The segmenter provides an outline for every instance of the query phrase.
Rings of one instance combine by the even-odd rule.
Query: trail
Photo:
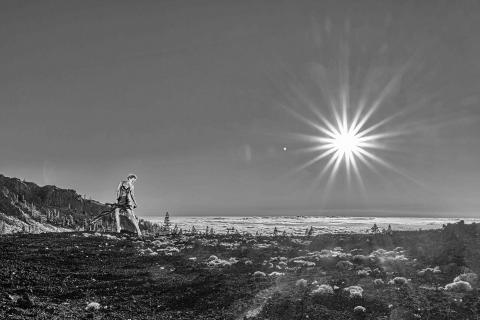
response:
[[[259,291],[251,301],[251,307],[246,310],[239,315],[236,319],[237,320],[251,319],[259,315],[268,300],[272,297],[274,293],[280,291],[280,288],[277,286],[273,286],[266,289]]]

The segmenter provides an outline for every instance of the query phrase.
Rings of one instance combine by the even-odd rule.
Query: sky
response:
[[[167,210],[172,215],[345,215],[478,216],[480,205],[480,112],[480,4],[476,1],[237,1],[225,0],[169,1],[0,1],[0,173],[44,185],[53,184],[103,202],[113,202],[117,183],[133,172],[139,176],[136,186],[139,217],[162,216]],[[303,151],[322,143],[304,137],[325,135],[315,127],[321,124],[319,114],[333,124],[338,104],[351,120],[363,104],[362,115],[372,110],[363,128],[372,128],[376,147],[368,150],[375,157],[365,163],[356,159],[358,172],[347,171],[345,160],[334,170],[327,156],[307,166],[303,166],[324,151]]]

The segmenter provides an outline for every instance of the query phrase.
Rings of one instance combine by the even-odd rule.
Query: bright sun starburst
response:
[[[413,135],[423,120],[418,117],[415,122],[410,121],[412,113],[427,105],[431,97],[423,96],[418,101],[406,99],[400,95],[402,86],[410,69],[414,71],[415,61],[414,56],[405,61],[386,61],[381,50],[371,49],[362,45],[361,52],[355,39],[351,37],[349,24],[346,24],[344,37],[331,37],[329,27],[316,30],[316,40],[321,56],[320,60],[309,63],[307,79],[289,74],[289,90],[285,90],[285,102],[279,103],[282,108],[306,125],[297,133],[286,133],[284,137],[293,139],[303,144],[303,147],[288,149],[304,158],[302,163],[288,171],[285,175],[289,177],[309,168],[307,177],[313,184],[311,190],[316,191],[318,186],[322,186],[323,196],[327,195],[338,178],[346,179],[347,184],[340,182],[334,191],[341,191],[350,187],[352,182],[357,182],[362,191],[367,191],[363,178],[368,177],[369,182],[376,177],[372,174],[364,175],[365,171],[375,173],[377,177],[388,180],[393,172],[423,187],[423,183],[395,164],[396,155],[402,155],[407,135]],[[368,66],[364,64],[364,59],[358,58],[364,54],[372,54],[372,62],[378,57],[378,61]]]
[[[424,102],[400,105],[396,96],[400,89],[404,76],[413,64],[413,58],[397,65],[375,65],[370,69],[358,64],[360,60],[352,59],[355,41],[350,45],[349,41],[340,39],[338,44],[327,45],[322,40],[334,39],[327,36],[320,39],[318,43],[321,47],[324,62],[311,62],[309,69],[310,78],[305,83],[299,78],[292,76],[290,86],[291,91],[287,91],[288,102],[279,105],[304,124],[310,133],[288,133],[287,136],[308,144],[305,148],[295,149],[296,153],[309,154],[305,162],[292,169],[287,175],[313,167],[313,172],[318,172],[313,180],[314,188],[322,182],[328,191],[340,172],[347,180],[349,187],[353,177],[357,182],[364,191],[365,187],[361,172],[366,169],[382,175],[394,172],[409,180],[421,185],[416,179],[385,159],[388,151],[402,151],[396,148],[395,143],[402,141],[401,137],[412,133],[412,126],[405,122],[406,114],[422,106]],[[308,114],[303,113],[303,106],[309,110]],[[323,183],[323,177],[327,178],[326,184]],[[350,77],[353,70],[355,77]]]
[[[345,132],[337,132],[334,136],[330,141],[330,146],[336,150],[337,155],[341,157],[345,157],[346,159],[350,159],[354,155],[358,154],[359,150],[362,146],[362,139],[356,135],[353,131],[349,130]]]
[[[404,131],[385,130],[384,126],[399,114],[394,114],[379,121],[372,122],[372,116],[389,93],[383,91],[368,107],[365,101],[358,103],[358,107],[354,108],[350,107],[348,102],[348,93],[343,91],[338,102],[332,102],[331,108],[333,117],[330,121],[315,104],[303,95],[301,99],[316,116],[316,120],[306,117],[290,108],[284,106],[291,114],[314,129],[317,133],[313,135],[295,134],[295,136],[305,142],[313,143],[313,146],[298,150],[300,152],[307,152],[315,155],[293,171],[300,171],[320,162],[325,161],[320,167],[317,182],[328,173],[329,175],[327,186],[331,184],[334,178],[343,166],[346,171],[346,177],[350,180],[352,172],[363,189],[363,180],[360,173],[360,167],[364,166],[377,172],[377,166],[385,167],[410,179],[406,174],[379,156],[378,149],[389,149],[388,138],[405,134]],[[387,86],[385,90],[390,90],[391,86]]]
[[[369,133],[375,129],[379,124],[366,128],[362,128],[367,119],[359,117],[359,113],[350,123],[345,109],[341,118],[337,113],[335,114],[336,122],[336,126],[322,117],[325,126],[315,126],[323,134],[318,136],[316,140],[318,144],[314,149],[319,150],[325,150],[314,160],[319,160],[330,155],[330,160],[327,164],[325,170],[333,166],[335,173],[342,161],[349,172],[352,167],[355,173],[359,176],[358,166],[358,162],[362,162],[370,166],[368,159],[386,164],[379,158],[367,150],[381,147],[379,140],[388,136],[386,133],[373,135]]]

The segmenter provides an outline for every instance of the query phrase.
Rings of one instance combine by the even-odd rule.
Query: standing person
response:
[[[142,236],[138,223],[138,220],[133,211],[137,206],[134,196],[134,184],[138,177],[134,174],[129,174],[126,181],[122,181],[119,185],[116,193],[117,203],[119,206],[119,208],[115,209],[116,230],[119,234],[121,231],[120,219],[119,215],[122,214],[126,216],[133,224],[139,237]]]

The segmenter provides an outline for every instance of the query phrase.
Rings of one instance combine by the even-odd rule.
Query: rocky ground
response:
[[[237,235],[189,235],[139,239],[125,235],[80,232],[4,235],[0,237],[0,319],[290,319],[478,319],[480,315],[480,293],[478,288],[480,225],[455,224],[437,231],[395,232],[391,235],[322,235],[310,238],[302,237],[257,237]]]

